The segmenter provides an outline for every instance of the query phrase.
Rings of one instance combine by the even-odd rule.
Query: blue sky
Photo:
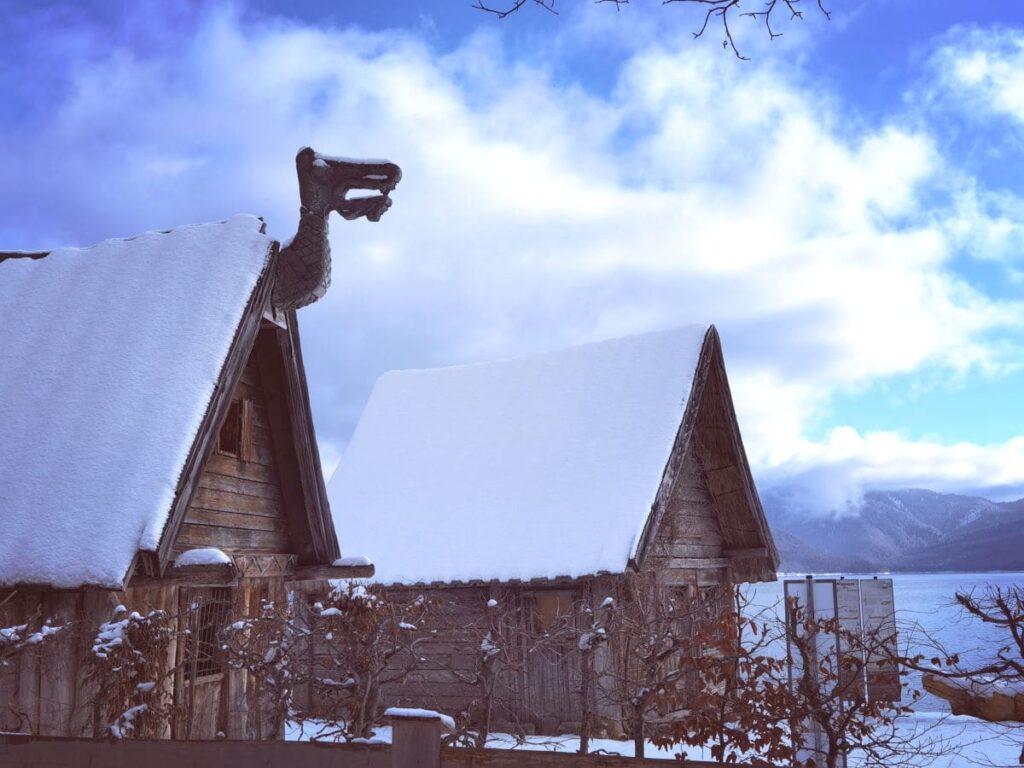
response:
[[[390,157],[406,169],[393,209],[380,224],[334,224],[335,287],[301,316],[317,428],[326,465],[337,463],[376,376],[385,370],[490,359],[690,322],[716,322],[722,334],[741,423],[760,484],[801,486],[822,511],[840,509],[866,488],[914,485],[1008,498],[1024,495],[1024,440],[1019,393],[1024,391],[1024,175],[1024,6],[1002,0],[833,0],[829,22],[808,1],[804,22],[778,24],[784,36],[772,42],[750,20],[733,20],[737,41],[749,62],[722,51],[719,27],[693,41],[701,14],[690,6],[637,1],[621,10],[585,2],[559,3],[558,17],[529,6],[504,22],[472,9],[469,2],[264,2],[9,4],[0,24],[0,153],[0,245],[41,249],[251,211],[267,217],[272,234],[286,238],[295,222],[294,151],[305,142],[335,154]]]

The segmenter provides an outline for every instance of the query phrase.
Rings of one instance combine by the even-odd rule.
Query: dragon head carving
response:
[[[274,305],[280,309],[294,309],[311,303],[323,296],[330,283],[331,262],[328,235],[328,217],[333,210],[349,221],[363,217],[375,222],[391,207],[390,195],[401,179],[401,169],[395,164],[385,161],[364,161],[324,156],[305,146],[296,156],[301,206],[299,227],[295,237],[282,248],[273,296]],[[376,194],[352,196],[352,191],[369,191]]]
[[[395,164],[385,161],[364,161],[330,157],[318,153],[306,146],[297,154],[296,163],[300,188],[300,198],[303,208],[325,216],[333,210],[346,219],[351,220],[364,216],[371,221],[378,221],[391,205],[390,195],[401,179],[401,169]],[[350,193],[355,190],[368,190],[378,192],[374,195],[350,197]]]

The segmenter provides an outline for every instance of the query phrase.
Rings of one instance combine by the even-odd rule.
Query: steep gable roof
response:
[[[722,364],[715,329],[694,326],[596,343],[527,358],[449,368],[390,372],[379,378],[348,449],[327,489],[337,527],[344,531],[343,550],[367,555],[375,564],[379,581],[403,583],[551,578],[623,571],[638,553],[653,502],[664,489],[668,463],[689,433],[682,429],[698,371]]]
[[[48,254],[14,254],[0,260],[0,539],[0,584],[34,583],[62,587],[89,585],[121,587],[138,551],[157,551],[178,495],[179,483],[244,320],[278,248],[256,217],[239,216],[226,221],[106,241],[89,248],[57,250]]]

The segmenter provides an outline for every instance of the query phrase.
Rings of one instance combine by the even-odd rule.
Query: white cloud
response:
[[[1016,437],[999,444],[979,445],[967,442],[944,443],[931,440],[908,439],[895,431],[879,431],[863,434],[848,426],[834,428],[821,443],[804,441],[787,460],[776,464],[766,471],[768,481],[773,485],[804,490],[809,511],[827,512],[855,510],[857,501],[865,490],[913,487],[926,487],[937,491],[985,493],[996,498],[1019,498],[1024,492],[1020,468],[1024,463],[1024,437]]]
[[[57,226],[33,213],[33,203],[12,201],[5,209],[44,241],[57,237],[84,240],[251,210],[267,217],[272,234],[290,235],[298,202],[291,157],[301,144],[353,156],[389,156],[405,169],[392,209],[380,224],[334,222],[335,285],[322,302],[303,312],[303,333],[322,455],[334,461],[376,376],[383,370],[497,357],[689,322],[716,322],[723,336],[748,450],[764,479],[794,478],[816,467],[833,468],[851,487],[874,482],[966,483],[973,487],[1024,483],[1020,445],[948,446],[839,429],[819,444],[804,437],[833,394],[927,365],[960,372],[1009,366],[999,334],[1020,329],[1021,306],[988,297],[951,269],[953,255],[986,220],[993,241],[1005,237],[980,212],[978,185],[951,172],[930,135],[895,123],[853,131],[832,101],[774,68],[769,57],[745,67],[707,47],[649,44],[629,59],[609,96],[557,81],[548,65],[512,56],[494,35],[475,36],[449,55],[435,55],[412,36],[310,28],[282,22],[248,26],[230,11],[210,13],[173,53],[96,52],[74,63],[74,90],[53,112],[53,119],[0,174],[22,201],[46,200],[63,214]],[[961,203],[940,217],[924,201],[930,187],[956,184]],[[59,176],[38,173],[40,167],[60,167]]]
[[[961,28],[953,31],[946,42],[937,49],[932,58],[932,70],[937,80],[934,97],[949,96],[967,101],[973,107],[1009,117],[1024,124],[1024,32],[1010,28]]]

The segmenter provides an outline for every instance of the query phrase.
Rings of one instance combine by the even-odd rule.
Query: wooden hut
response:
[[[325,158],[307,149],[297,157],[303,206],[299,234],[284,250],[266,234],[263,220],[249,216],[103,242],[90,248],[0,254],[0,628],[16,628],[39,616],[62,629],[42,644],[10,658],[0,672],[0,730],[28,730],[45,735],[101,734],[111,723],[97,721],[84,671],[100,623],[110,621],[118,603],[132,610],[164,609],[183,629],[169,650],[175,711],[163,734],[178,738],[252,738],[258,714],[255,692],[242,671],[228,669],[219,654],[218,633],[230,616],[251,615],[264,599],[286,602],[288,586],[339,576],[372,575],[372,567],[342,561],[324,487],[309,404],[295,309],[322,296],[329,280],[328,213],[379,218],[400,172],[390,164],[362,164]],[[359,185],[381,194],[346,202],[347,190]]]
[[[482,648],[478,628],[487,628],[496,604],[515,606],[526,633],[544,634],[561,613],[574,604],[600,605],[606,597],[624,594],[628,581],[640,579],[691,597],[710,593],[718,585],[775,580],[778,557],[750,472],[728,384],[719,336],[713,326],[691,327],[591,344],[529,358],[441,369],[386,373],[377,383],[346,454],[328,487],[333,513],[350,546],[374,559],[377,581],[401,598],[421,593],[437,602],[447,615],[417,647],[418,668],[388,689],[388,704],[434,706],[453,714],[470,710],[480,688],[466,684]],[[578,728],[581,715],[579,649],[572,643],[561,652],[525,656],[509,695],[508,718],[544,734]],[[605,665],[624,663],[621,648],[604,653]],[[602,715],[612,724],[622,712],[606,705]]]

